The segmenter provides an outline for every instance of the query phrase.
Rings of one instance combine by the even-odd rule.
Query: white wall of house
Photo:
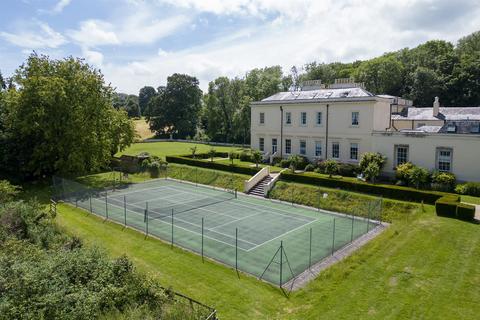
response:
[[[263,139],[263,151],[273,153],[273,142],[276,138],[278,154],[280,154],[280,147],[283,146],[283,157],[292,154],[302,154],[301,145],[305,144],[304,155],[311,159],[325,159],[328,151],[328,158],[334,158],[343,162],[357,162],[360,156],[352,160],[351,149],[357,147],[359,155],[372,149],[372,130],[385,130],[390,124],[389,101],[385,99],[372,98],[364,101],[344,101],[328,103],[328,149],[326,143],[327,103],[321,103],[253,104],[251,110],[251,146],[256,149],[261,149],[261,139]],[[283,143],[280,142],[281,120],[280,104],[283,108]],[[333,156],[333,143],[338,143],[339,149],[339,158]],[[353,112],[358,114],[358,126],[352,123]],[[291,142],[291,151],[286,150],[287,140]],[[321,155],[315,154],[321,144]],[[321,113],[321,123],[318,122],[318,113]],[[306,118],[306,122],[302,123],[302,118]],[[265,123],[260,123],[262,118]],[[286,120],[290,117],[290,123]]]
[[[451,172],[455,174],[460,181],[480,181],[480,170],[477,164],[478,159],[480,159],[480,136],[476,135],[444,134],[410,134],[398,132],[375,132],[372,134],[373,140],[373,151],[379,152],[387,157],[387,162],[383,171],[392,175],[397,164],[397,158],[396,151],[398,147],[404,147],[408,148],[408,161],[433,171],[439,169],[439,154],[440,150],[450,151]]]

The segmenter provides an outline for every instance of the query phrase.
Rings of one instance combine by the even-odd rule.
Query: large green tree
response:
[[[140,110],[141,113],[144,114],[151,99],[156,95],[156,91],[153,87],[149,86],[144,86],[144,87],[140,89],[138,97],[138,102]]]
[[[384,94],[401,95],[402,91],[403,73],[404,71],[401,62],[393,55],[390,54],[362,62],[356,71],[355,76],[356,80],[365,84],[366,89],[376,94]]]
[[[19,67],[12,78],[16,86],[3,93],[3,101],[1,109],[2,119],[0,127],[0,171],[27,178],[56,174],[80,174],[100,169],[108,164],[112,155],[128,146],[133,141],[134,133],[133,124],[128,120],[125,112],[116,110],[112,107],[113,89],[105,84],[102,73],[80,60],[72,58],[53,60],[48,57],[35,54],[30,55],[25,63]]]
[[[183,74],[173,74],[167,78],[167,83],[166,87],[160,87],[157,95],[150,101],[146,115],[150,128],[160,136],[164,136],[173,135],[178,138],[194,137],[197,126],[199,113],[201,106],[202,92],[199,87],[199,81],[194,77]]]

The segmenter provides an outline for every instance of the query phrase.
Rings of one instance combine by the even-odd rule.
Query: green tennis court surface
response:
[[[92,190],[73,182],[62,179],[60,183],[60,189],[64,200],[95,214],[128,226],[230,266],[280,286],[300,274],[311,266],[357,238],[373,229],[376,225],[369,220],[291,205],[253,197],[231,191],[222,190],[169,179],[159,179],[125,186],[121,189],[104,191]]]

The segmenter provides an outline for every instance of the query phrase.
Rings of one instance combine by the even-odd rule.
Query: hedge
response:
[[[212,169],[230,172],[250,175],[254,175],[262,168],[249,167],[245,167],[234,165],[208,161],[204,161],[190,158],[186,156],[166,156],[166,162],[173,163],[189,165],[199,167]]]
[[[447,195],[437,200],[435,204],[436,212],[438,216],[456,218],[457,207],[460,201],[460,197],[459,196],[451,195]]]
[[[458,219],[466,221],[470,221],[474,220],[475,216],[475,207],[471,205],[461,203],[457,205],[457,208],[456,215]]]
[[[287,172],[282,172],[281,179],[287,181],[309,184],[352,191],[359,192],[381,196],[388,198],[406,201],[421,202],[428,204],[435,204],[436,201],[446,194],[441,192],[419,190],[406,187],[378,184],[370,184],[365,182],[359,181],[345,180],[319,176],[313,173],[294,174]]]

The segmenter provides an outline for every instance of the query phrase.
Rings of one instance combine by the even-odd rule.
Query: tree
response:
[[[144,86],[144,87],[140,89],[138,97],[138,102],[141,114],[143,115],[145,112],[149,103],[153,97],[157,94],[155,89],[153,87],[149,86]]]
[[[17,196],[20,191],[20,188],[11,184],[10,183],[9,181],[5,180],[0,180],[0,205],[3,205],[11,201]]]
[[[289,157],[288,160],[290,163],[290,168],[292,172],[292,173],[296,173],[295,172],[299,165],[302,161],[302,158],[298,155],[294,154]]]
[[[456,50],[459,55],[466,55],[471,56],[476,55],[480,55],[480,31],[477,31],[469,35],[458,40],[457,47],[456,45]]]
[[[98,170],[108,165],[112,154],[122,150],[133,141],[134,131],[132,126],[124,113],[116,111],[112,106],[113,96],[113,89],[105,83],[102,74],[79,59],[69,58],[61,60],[52,60],[48,56],[34,54],[30,55],[25,63],[17,69],[13,77],[16,86],[4,93],[5,99],[0,130],[0,170],[12,173],[24,178],[32,178],[55,174],[80,174]]]
[[[390,54],[362,62],[362,63],[356,72],[356,80],[363,82],[368,90],[376,94],[385,94],[400,95],[402,90],[403,74],[403,67],[400,61],[394,56]]]
[[[370,163],[376,163],[381,171],[382,170],[387,158],[382,155],[383,154],[372,152],[367,152],[362,154],[359,164],[359,168],[362,173],[363,173]]]
[[[198,121],[198,117],[201,106],[201,102],[202,92],[199,87],[199,83],[197,79],[188,75],[182,74],[174,74],[167,78],[167,86],[163,89],[159,90],[158,94],[150,101],[146,116],[151,129],[161,136],[170,135],[174,134],[179,138],[184,138],[188,136],[194,136]]]
[[[195,159],[195,156],[197,151],[197,147],[196,145],[190,148],[192,159]]]
[[[445,89],[443,85],[443,80],[438,76],[436,72],[430,69],[422,67],[418,67],[413,74],[413,81],[410,96],[417,105],[422,106],[431,106],[436,96],[441,96],[445,93]]]
[[[378,164],[375,162],[370,162],[364,170],[363,173],[364,175],[367,180],[373,182],[371,183],[375,183],[375,179],[379,176],[380,172],[380,168]]]
[[[335,174],[337,173],[339,169],[339,165],[338,164],[335,160],[329,159],[323,162],[324,168],[325,173],[329,175],[330,178]]]
[[[421,167],[415,166],[409,171],[409,182],[413,185],[418,189],[423,185],[425,185],[428,181],[430,177],[430,174],[427,169]]]
[[[261,153],[257,150],[256,150],[252,152],[252,159],[255,164],[256,164],[256,168],[258,168],[259,163],[261,162],[263,157]]]
[[[2,75],[1,70],[0,72],[0,91],[6,89],[6,84]]]
[[[129,95],[127,99],[126,100],[125,109],[129,117],[141,117],[141,114],[139,106],[138,97],[134,95]]]
[[[213,162],[214,158],[216,155],[216,150],[213,148],[211,148],[208,152],[207,154],[209,155],[211,162]]]

